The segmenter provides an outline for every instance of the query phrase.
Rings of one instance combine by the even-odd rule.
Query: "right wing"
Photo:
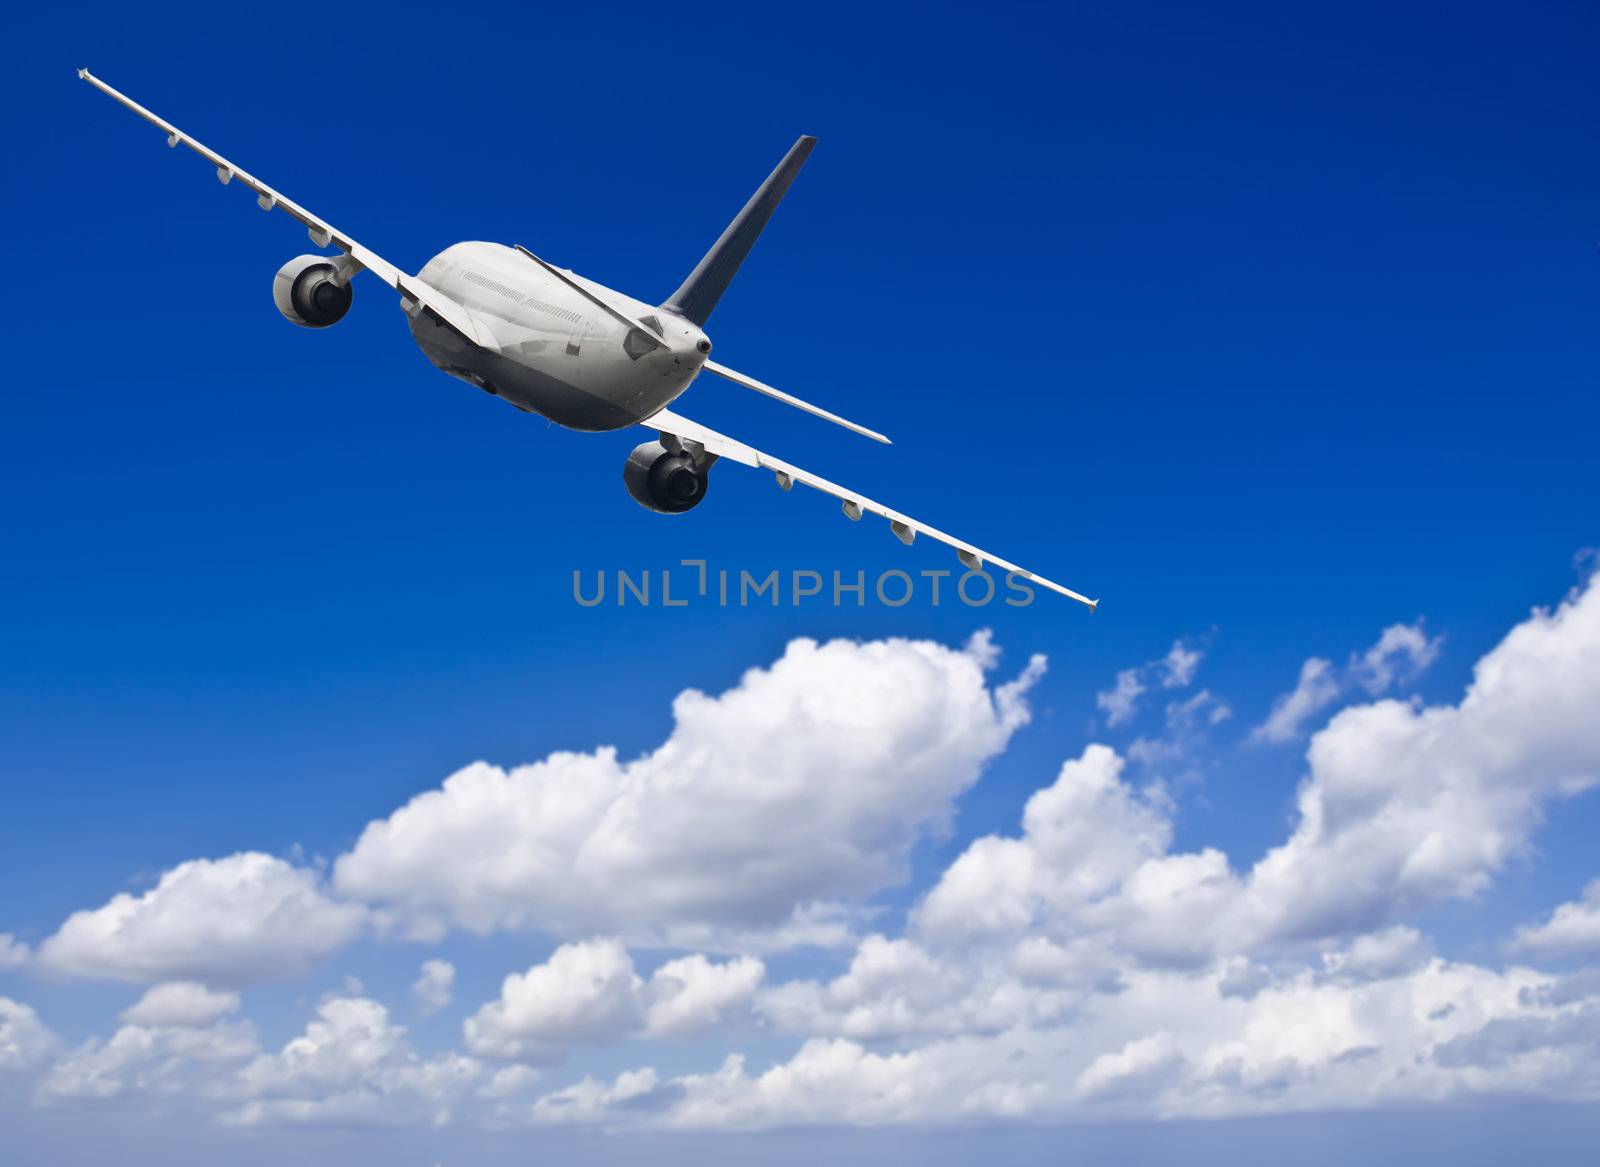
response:
[[[311,241],[319,247],[336,246],[346,254],[342,279],[364,267],[401,295],[403,307],[412,317],[423,311],[475,343],[484,343],[469,313],[462,306],[377,255],[350,237],[99,79],[81,68],[77,75],[165,132],[169,148],[183,144],[216,166],[218,179],[225,185],[235,178],[257,195],[257,204],[267,212],[279,208],[306,227]]]
[[[693,453],[700,451],[774,473],[780,487],[787,491],[797,481],[842,500],[844,514],[853,520],[859,520],[864,511],[887,518],[894,534],[908,545],[920,533],[954,548],[961,563],[972,570],[979,570],[987,563],[1095,609],[1098,602],[882,505],[864,496],[807,472],[667,410],[663,410],[638,424],[643,428],[652,429]]]
[[[706,360],[703,366],[705,370],[747,388],[839,425],[847,429],[885,444],[891,444],[889,439],[881,433],[855,423],[714,361]]]

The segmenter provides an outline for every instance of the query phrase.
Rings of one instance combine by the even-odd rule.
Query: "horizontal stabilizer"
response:
[[[890,440],[885,435],[851,421],[713,361],[707,360],[704,365],[705,370],[740,385],[882,443],[890,445]]]

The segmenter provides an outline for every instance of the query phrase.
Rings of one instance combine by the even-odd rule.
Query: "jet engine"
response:
[[[351,304],[354,295],[348,281],[340,279],[332,259],[318,255],[301,255],[290,261],[278,270],[274,279],[273,294],[277,308],[291,323],[310,328],[325,328],[343,319]]]
[[[704,498],[708,482],[705,464],[698,464],[689,454],[669,450],[658,440],[639,445],[631,452],[624,467],[624,480],[631,496],[642,506],[659,513],[675,514],[690,510]]]

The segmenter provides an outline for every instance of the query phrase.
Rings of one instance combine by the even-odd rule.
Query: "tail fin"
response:
[[[816,137],[801,136],[680,287],[661,307],[703,326],[816,143]]]

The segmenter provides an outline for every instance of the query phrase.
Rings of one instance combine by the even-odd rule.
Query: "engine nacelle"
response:
[[[629,493],[641,505],[653,511],[670,514],[683,513],[698,504],[705,495],[708,482],[706,470],[695,463],[689,455],[668,450],[658,440],[639,445],[631,452],[624,467],[624,479]]]
[[[277,308],[285,318],[302,327],[323,328],[338,322],[347,312],[354,296],[348,281],[340,281],[332,259],[318,255],[301,255],[290,261],[278,270],[274,279],[273,294]]]

